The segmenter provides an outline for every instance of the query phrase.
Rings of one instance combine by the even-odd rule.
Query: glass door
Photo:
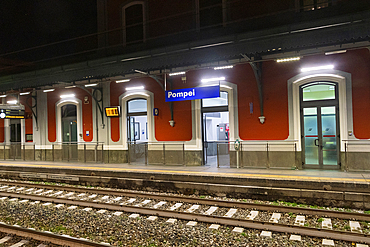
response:
[[[338,136],[337,129],[337,106],[317,106],[315,107],[309,107],[303,108],[303,131],[304,153],[304,163],[305,167],[315,167],[328,169],[332,168],[336,169],[338,165],[338,149],[337,140]]]

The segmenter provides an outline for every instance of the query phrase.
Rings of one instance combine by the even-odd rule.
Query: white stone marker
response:
[[[137,218],[141,216],[138,214],[132,214],[128,217],[131,218]]]
[[[76,209],[78,207],[76,206],[71,206],[66,209]]]
[[[4,243],[8,241],[12,238],[11,236],[7,236],[1,239],[0,240],[0,244]]]
[[[332,226],[331,219],[328,218],[324,218],[322,222],[322,228],[324,229],[328,229],[332,230]]]
[[[210,215],[214,213],[218,208],[219,207],[212,206],[204,213],[206,215]]]
[[[296,218],[294,225],[300,226],[304,226],[305,220],[305,216],[301,215],[297,215]]]
[[[193,227],[197,225],[197,222],[195,221],[189,221],[186,225],[186,226],[191,227]]]
[[[154,209],[160,208],[161,207],[167,203],[168,202],[162,201],[158,203],[153,206]]]
[[[362,233],[361,227],[359,222],[355,221],[351,221],[349,222],[350,224],[351,232]]]
[[[244,228],[239,227],[235,227],[232,231],[232,232],[237,233],[242,233],[244,230]]]
[[[166,223],[174,224],[177,220],[178,219],[174,219],[172,218],[168,220],[167,219]]]
[[[193,213],[195,210],[199,209],[200,205],[192,205],[190,208],[185,211],[185,212],[189,213]]]
[[[216,230],[221,226],[217,224],[212,224],[209,228],[210,229],[214,229]]]
[[[301,241],[301,236],[299,235],[291,235],[289,239],[291,241]]]
[[[118,216],[119,216],[123,214],[123,212],[117,211],[114,213],[112,214]]]
[[[224,216],[225,217],[231,218],[237,211],[237,209],[232,208],[230,209],[229,210]]]
[[[82,210],[87,212],[92,210],[92,208],[85,208]]]
[[[332,240],[327,239],[323,239],[322,244],[322,245],[331,246],[335,246],[334,243],[334,241]]]
[[[260,211],[254,211],[254,210],[250,212],[247,217],[248,220],[254,220],[257,216],[259,212]]]
[[[272,223],[278,223],[279,220],[281,216],[281,213],[273,213],[273,214],[270,219],[269,222]]]
[[[271,238],[272,236],[272,232],[270,231],[262,231],[260,235],[260,237]]]
[[[154,221],[159,217],[155,216],[150,216],[146,219],[150,221]]]
[[[173,211],[177,209],[182,206],[183,203],[176,203],[176,204],[172,206],[172,207],[167,210],[172,211]]]

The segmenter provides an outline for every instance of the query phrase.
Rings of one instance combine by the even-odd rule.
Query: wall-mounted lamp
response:
[[[226,66],[214,67],[214,71],[215,70],[230,69],[234,67],[233,65],[230,65]]]
[[[60,98],[65,99],[63,98],[68,98],[75,97],[75,94],[67,94],[63,95],[60,95]]]
[[[139,86],[135,87],[127,87],[126,90],[129,91],[136,90],[140,90],[144,89],[144,86]]]
[[[11,100],[7,101],[7,104],[16,104],[19,102],[16,100]]]
[[[219,78],[214,78],[202,79],[201,82],[204,83],[209,82],[220,81],[224,81],[225,79],[225,77],[217,77]]]
[[[47,90],[43,90],[43,92],[52,92],[56,90],[54,89],[45,89]]]
[[[121,83],[128,82],[131,80],[129,79],[124,79],[122,80],[117,80],[116,83]]]
[[[89,84],[83,85],[86,87],[93,87],[99,85],[96,83],[92,83],[94,84]]]
[[[183,75],[187,73],[185,72],[181,71],[183,72],[177,72],[167,74],[170,76]]]
[[[318,70],[333,69],[334,69],[334,65],[326,65],[324,66],[310,67],[306,68],[302,68],[301,71],[301,72],[305,72]]]

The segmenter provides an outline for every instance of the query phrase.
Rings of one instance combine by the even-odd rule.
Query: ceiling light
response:
[[[71,86],[67,86],[65,87],[66,89],[71,88],[75,88],[77,86],[73,85]]]
[[[214,78],[202,79],[201,82],[203,83],[217,81],[224,81],[225,79],[225,77],[217,77],[219,78]]]
[[[56,90],[54,89],[45,89],[47,90],[43,90],[43,92],[51,92]]]
[[[281,62],[285,62],[296,61],[300,60],[300,57],[293,57],[289,58],[277,59],[276,62],[280,63]]]
[[[93,87],[99,85],[96,83],[92,84],[88,84],[84,85],[86,87]]]
[[[135,87],[127,87],[126,89],[127,91],[136,90],[140,90],[144,89],[144,86],[139,86]]]
[[[16,100],[11,100],[6,102],[9,104],[16,104],[19,102]]]
[[[121,83],[128,82],[131,80],[129,79],[124,79],[122,80],[117,80],[116,83]]]
[[[8,95],[0,95],[0,98],[3,98],[7,96]]]
[[[324,66],[310,67],[306,68],[302,68],[301,71],[301,72],[305,72],[317,70],[333,69],[334,69],[334,65],[326,65]]]
[[[171,73],[167,74],[170,76],[183,75],[187,73],[185,72],[173,72],[175,73]]]
[[[23,92],[18,95],[27,95],[31,93],[32,92]]]
[[[333,51],[325,52],[325,55],[331,55],[336,54],[345,53],[348,51],[346,50],[336,50],[338,51]]]
[[[75,94],[68,94],[64,95],[60,95],[60,98],[68,98],[75,97]]]
[[[214,70],[230,69],[233,68],[233,65],[230,65],[228,66],[214,67]]]

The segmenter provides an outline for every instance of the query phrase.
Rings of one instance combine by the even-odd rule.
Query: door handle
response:
[[[314,144],[315,146],[319,146],[319,144],[317,143],[319,140],[320,139],[315,139]]]

